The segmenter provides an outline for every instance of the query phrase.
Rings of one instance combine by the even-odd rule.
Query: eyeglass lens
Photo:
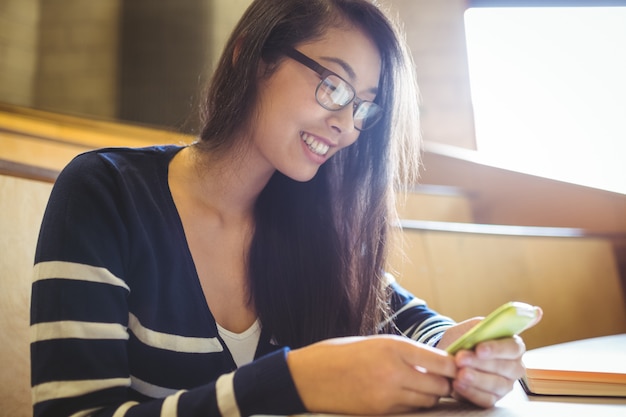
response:
[[[381,116],[380,107],[372,102],[362,101],[357,98],[353,88],[348,83],[338,76],[330,74],[326,76],[320,83],[316,91],[316,98],[320,105],[329,110],[338,110],[348,105],[354,100],[355,102],[353,113],[354,124],[357,129],[362,130],[369,128],[379,120]]]

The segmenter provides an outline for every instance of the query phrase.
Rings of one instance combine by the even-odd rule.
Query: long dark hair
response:
[[[236,134],[253,128],[257,97],[258,69],[262,61],[273,69],[283,60],[281,51],[307,41],[320,39],[329,27],[356,27],[364,31],[375,43],[381,56],[381,74],[376,102],[386,110],[383,120],[369,130],[362,132],[355,144],[343,149],[322,166],[314,178],[307,182],[297,182],[276,171],[258,198],[255,208],[255,229],[248,257],[249,289],[252,302],[262,324],[280,344],[298,347],[330,337],[375,334],[387,316],[388,297],[385,275],[390,226],[395,219],[393,187],[415,170],[419,146],[417,94],[411,60],[398,29],[375,4],[366,0],[255,0],[244,14],[227,43],[207,93],[204,125],[198,147],[218,152],[236,146],[231,140]]]

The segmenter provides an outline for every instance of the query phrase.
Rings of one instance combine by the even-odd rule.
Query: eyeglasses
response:
[[[321,80],[316,89],[315,96],[318,103],[324,108],[331,111],[338,111],[353,103],[353,113],[354,127],[360,131],[367,130],[377,123],[383,117],[383,109],[377,104],[371,101],[363,100],[356,96],[355,90],[353,86],[338,75],[295,49],[289,48],[284,51],[285,55],[304,65],[318,74]]]

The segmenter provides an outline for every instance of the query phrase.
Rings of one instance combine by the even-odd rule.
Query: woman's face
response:
[[[352,103],[337,111],[329,111],[317,103],[315,93],[321,78],[317,73],[301,63],[286,57],[270,77],[260,81],[259,98],[256,122],[251,133],[253,146],[270,167],[297,181],[307,181],[313,178],[320,166],[339,150],[352,144],[358,139],[359,131],[354,127]],[[361,30],[333,28],[327,31],[323,39],[297,46],[297,50],[343,78],[354,87],[357,97],[363,100],[373,101],[376,95],[380,72],[380,55],[376,46]]]

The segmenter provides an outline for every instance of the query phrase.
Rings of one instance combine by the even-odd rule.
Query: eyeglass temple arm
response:
[[[323,78],[334,73],[329,70],[310,58],[293,48],[286,48],[282,53],[306,66],[317,73],[321,77]]]

